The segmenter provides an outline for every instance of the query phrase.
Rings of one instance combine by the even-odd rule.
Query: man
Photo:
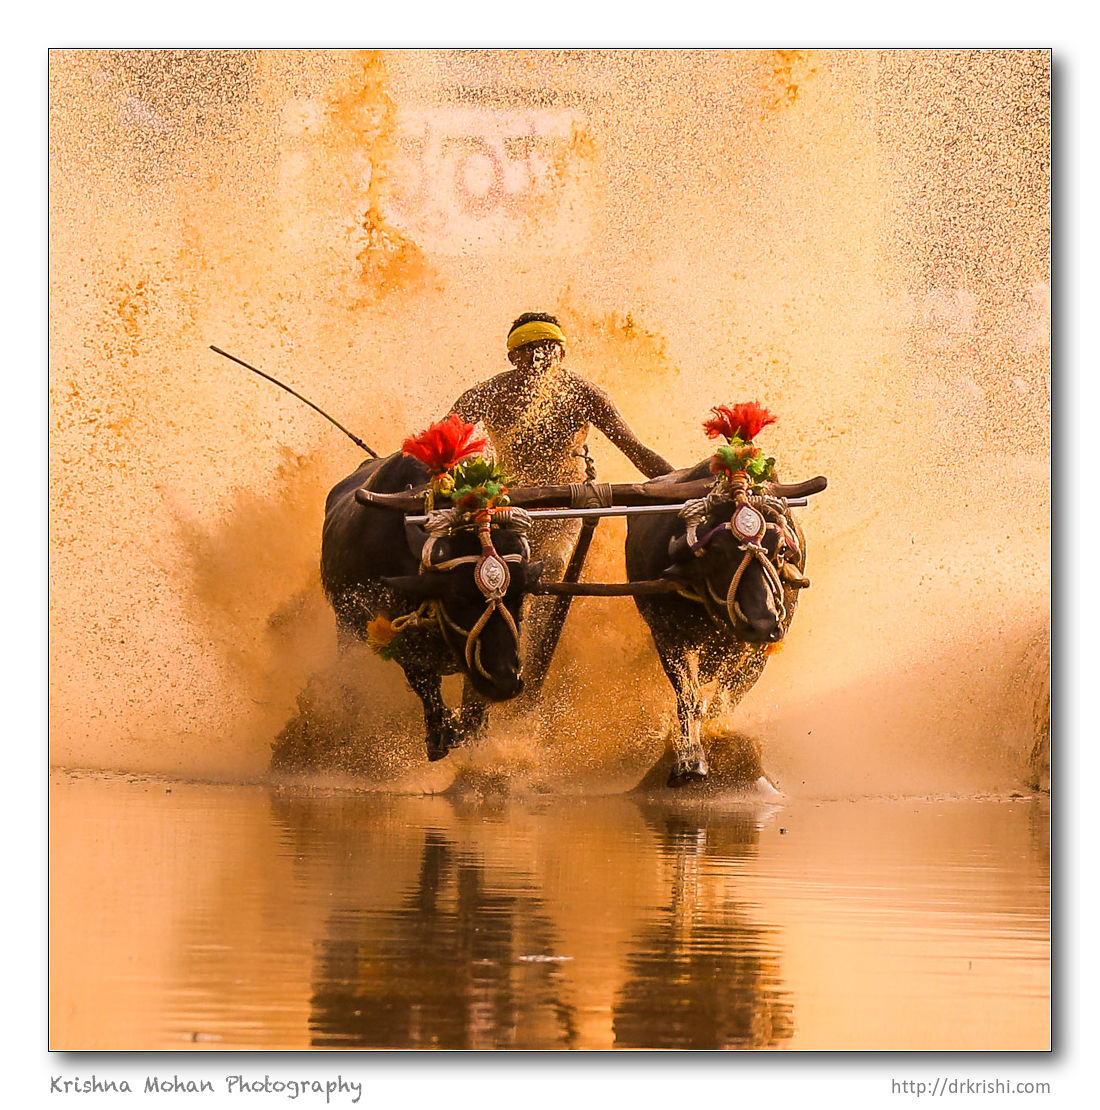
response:
[[[555,316],[544,313],[524,313],[511,325],[506,343],[512,368],[470,389],[457,400],[452,410],[470,423],[482,422],[505,472],[524,485],[556,485],[582,481],[586,475],[578,450],[585,445],[590,427],[594,425],[648,478],[672,472],[672,464],[640,442],[605,391],[564,367],[565,337]],[[538,599],[533,606],[530,636],[532,640],[525,665],[529,698],[536,695],[547,672],[570,605],[570,598]],[[531,546],[544,565],[544,580],[560,580],[575,546],[582,560],[592,533],[590,527],[579,541],[580,524],[574,520],[537,522],[530,531]]]
[[[507,336],[508,359],[514,367],[464,392],[452,409],[470,423],[483,422],[506,473],[529,485],[551,485],[583,480],[583,465],[575,453],[584,443],[593,424],[644,474],[651,478],[674,470],[670,463],[640,442],[605,391],[564,367],[565,337],[555,316],[544,313],[524,313],[513,324]]]

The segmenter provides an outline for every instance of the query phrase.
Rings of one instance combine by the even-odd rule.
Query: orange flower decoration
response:
[[[405,440],[402,446],[403,454],[414,457],[425,463],[434,476],[448,471],[465,458],[481,453],[489,447],[489,441],[486,437],[475,438],[475,426],[464,421],[456,413],[452,413],[446,420],[435,423],[416,435]]]
[[[709,438],[731,438],[739,437],[748,444],[765,427],[776,422],[777,418],[756,402],[747,402],[731,406],[720,405],[711,409],[714,416],[704,422],[704,428]]]
[[[393,641],[398,634],[391,621],[387,615],[383,614],[368,622],[367,628],[368,643],[372,650],[379,652]]]

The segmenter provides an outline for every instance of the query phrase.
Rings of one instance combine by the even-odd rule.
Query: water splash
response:
[[[470,384],[502,369],[505,329],[525,309],[556,311],[571,338],[568,363],[608,389],[645,442],[681,466],[708,452],[699,424],[712,404],[757,397],[782,417],[767,443],[789,478],[828,473],[831,490],[804,514],[811,580],[788,644],[732,719],[763,739],[768,766],[789,791],[971,790],[1013,786],[1027,778],[1049,635],[1049,54],[1040,51],[510,52],[59,51],[51,53],[51,710],[54,762],[210,776],[255,776],[310,674],[332,662],[331,621],[317,587],[316,564],[324,491],[358,462],[357,453],[310,411],[207,351],[214,342],[285,378],[383,452],[438,415]],[[637,778],[660,752],[672,702],[641,623],[628,601],[578,601],[537,713],[502,709],[482,759],[525,780],[557,784]],[[362,662],[389,746],[375,767],[382,780],[444,789],[444,772],[418,766],[416,702],[379,663]],[[587,573],[608,581],[621,575],[622,524],[607,521],[598,532]],[[603,480],[632,480],[631,465],[594,436]]]

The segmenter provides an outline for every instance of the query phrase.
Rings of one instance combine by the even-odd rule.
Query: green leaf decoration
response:
[[[507,488],[512,479],[506,476],[498,463],[491,462],[479,456],[458,464],[448,473],[454,484],[452,490],[441,495],[466,513],[475,513],[489,508],[502,507],[508,504]]]
[[[743,440],[738,436],[733,436],[727,443],[716,448],[712,461],[711,468],[714,473],[724,473],[728,476],[741,472],[747,475],[752,486],[757,488],[774,476],[776,461],[774,457],[767,457],[751,443]]]

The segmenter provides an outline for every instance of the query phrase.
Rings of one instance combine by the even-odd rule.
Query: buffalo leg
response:
[[[445,757],[451,749],[460,745],[462,741],[462,734],[459,723],[454,714],[443,701],[440,675],[432,671],[403,666],[405,673],[411,687],[421,700],[425,714],[427,752],[429,761],[436,761]]]
[[[758,680],[765,667],[767,657],[761,652],[743,652],[737,655],[725,658],[717,673],[718,696],[724,700],[726,710],[732,711]],[[764,773],[758,745],[739,731],[734,737],[736,744],[730,755],[732,768],[735,772],[738,783],[746,786],[753,785],[762,793],[778,793]]]
[[[489,704],[477,694],[471,682],[464,678],[462,703],[459,715],[459,725],[463,739],[480,739],[487,723]]]
[[[761,652],[743,649],[723,658],[715,676],[720,690],[726,702],[726,708],[732,712],[761,676],[767,663],[767,656]]]
[[[702,742],[702,722],[706,715],[707,703],[702,694],[699,678],[697,653],[689,652],[672,656],[661,651],[660,659],[676,695],[679,730],[673,753],[673,765],[668,781],[669,787],[678,787],[706,780],[709,770]]]

